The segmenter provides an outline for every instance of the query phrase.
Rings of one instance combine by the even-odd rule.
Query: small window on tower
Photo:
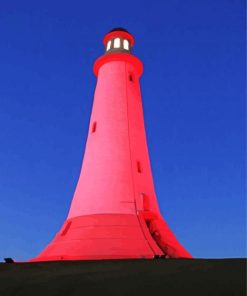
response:
[[[123,46],[125,50],[129,50],[129,44],[128,40],[124,40],[123,42]]]
[[[106,50],[108,51],[110,49],[111,45],[111,41],[112,40],[108,41]]]
[[[61,234],[61,236],[65,236],[66,235],[68,231],[71,226],[72,222],[70,221],[68,222],[67,223]]]
[[[114,38],[114,48],[120,48],[120,38],[116,38],[115,40]]]
[[[142,173],[142,169],[141,164],[138,160],[137,163],[137,171],[138,173]]]
[[[95,133],[97,125],[97,123],[95,121],[92,126],[92,133]]]

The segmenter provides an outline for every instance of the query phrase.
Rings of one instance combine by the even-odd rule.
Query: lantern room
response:
[[[105,53],[107,54],[120,52],[125,53],[130,53],[131,51],[131,47],[133,46],[134,42],[134,37],[126,30],[122,28],[115,28],[105,35],[103,42],[105,46]]]

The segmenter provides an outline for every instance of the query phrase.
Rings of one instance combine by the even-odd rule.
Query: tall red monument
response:
[[[177,240],[160,214],[155,193],[146,139],[139,80],[143,69],[142,62],[130,53],[134,42],[134,37],[128,32],[121,28],[116,28],[104,36],[105,54],[96,60],[94,67],[94,72],[97,77],[97,82],[85,153],[81,172],[67,219],[62,227],[53,240],[33,261],[62,260],[118,259],[133,258],[149,258],[160,257],[175,258],[182,257],[191,258],[191,256]]]

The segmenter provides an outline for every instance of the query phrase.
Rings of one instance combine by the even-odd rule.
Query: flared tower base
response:
[[[191,258],[190,254],[178,243],[172,233],[169,229],[165,222],[158,219],[154,219],[156,226],[147,214],[140,213],[140,215],[124,214],[97,214],[77,217],[67,220],[52,242],[42,251],[40,255],[30,261],[32,262],[37,261],[75,260],[91,260],[114,259],[139,259],[143,258],[150,259],[157,257],[182,257]],[[166,236],[160,236],[160,230],[166,231]],[[160,222],[160,226],[157,226]]]

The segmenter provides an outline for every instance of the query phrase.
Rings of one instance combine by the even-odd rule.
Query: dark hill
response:
[[[245,295],[246,259],[195,259],[191,260],[187,259],[155,259],[153,260],[130,260],[98,261],[78,261],[56,262],[0,264],[0,295],[3,296],[7,295],[24,296],[30,295],[35,296],[43,295],[47,296],[54,295],[90,295],[128,295],[149,295],[153,296],[157,293],[170,296],[177,295],[195,295],[200,296],[205,295],[209,296],[220,295]]]

